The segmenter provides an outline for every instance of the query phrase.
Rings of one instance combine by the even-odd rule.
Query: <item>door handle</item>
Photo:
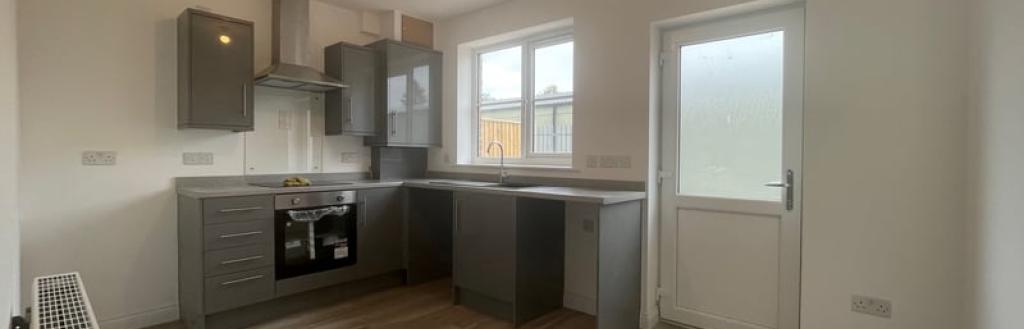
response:
[[[794,204],[794,174],[793,170],[787,170],[785,176],[785,182],[773,182],[765,184],[765,186],[770,187],[785,188],[785,202],[786,210],[789,211],[793,210]]]

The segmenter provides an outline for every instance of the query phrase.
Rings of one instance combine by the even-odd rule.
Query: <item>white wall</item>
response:
[[[964,242],[966,166],[966,0],[808,0],[807,7],[806,64],[804,225],[802,314],[802,328],[962,328],[964,311]],[[893,301],[894,317],[888,320],[850,313],[850,294],[877,296]]]
[[[261,70],[270,64],[271,0],[136,1],[132,0],[87,1],[35,0],[18,2],[18,24],[22,118],[21,137],[21,186],[23,278],[68,271],[81,271],[103,328],[136,328],[177,318],[176,195],[173,188],[174,176],[243,175],[243,135],[229,132],[176,129],[176,18],[186,7],[199,4],[216,12],[255,22],[255,70]],[[348,33],[344,11],[331,10],[314,3],[315,17],[326,17],[337,40],[368,41]],[[118,165],[110,167],[81,167],[80,153],[86,150],[111,150],[119,152]],[[214,152],[215,166],[182,166],[180,153],[188,151]],[[330,42],[330,34],[314,34],[314,42]],[[361,144],[350,151],[362,152]]]
[[[1024,45],[1021,38],[1024,33],[1024,2],[1017,0],[974,0],[971,30],[971,106],[970,134],[972,198],[972,214],[975,219],[969,227],[973,242],[969,259],[974,270],[970,287],[974,294],[973,321],[963,327],[983,329],[1008,329],[1021,327],[1021,298],[1024,294],[1024,240],[1022,236],[1024,225],[1020,215],[1024,212],[1024,175],[1020,172],[1024,165],[1024,151],[1021,147],[1024,136]]]
[[[11,314],[21,314],[18,297],[19,269],[19,223],[17,207],[18,127],[18,107],[17,54],[15,8],[15,0],[0,0],[0,326],[6,326]]]
[[[807,0],[805,139],[805,194],[802,309],[802,328],[961,328],[964,322],[964,243],[966,164],[966,0]],[[441,22],[438,30],[439,44],[445,53],[455,53],[457,44],[567,17],[575,17],[577,59],[575,163],[579,164],[586,155],[630,155],[634,166],[630,169],[581,169],[577,172],[515,171],[516,174],[635,180],[645,179],[647,163],[649,28],[651,22],[732,4],[723,1],[517,0]],[[894,317],[886,320],[849,312],[851,293],[888,298],[894,303]],[[453,166],[455,139],[454,129],[446,129],[445,148],[432,152],[430,169],[440,171],[494,172],[490,170]],[[450,55],[445,60],[445,124],[455,121],[455,63]]]

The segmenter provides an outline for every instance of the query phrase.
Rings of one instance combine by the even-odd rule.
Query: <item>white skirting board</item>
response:
[[[155,309],[111,319],[102,319],[98,322],[101,329],[138,329],[179,320],[178,304],[170,305]]]

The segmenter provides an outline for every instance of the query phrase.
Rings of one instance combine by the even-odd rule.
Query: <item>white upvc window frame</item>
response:
[[[506,158],[504,163],[515,165],[561,167],[572,167],[572,148],[569,153],[539,153],[533,151],[534,120],[534,109],[536,104],[534,71],[535,55],[537,49],[568,42],[574,42],[573,28],[559,28],[524,37],[475,48],[472,53],[472,80],[471,93],[472,119],[471,123],[472,165],[495,165],[500,161],[496,158],[485,158],[480,156],[479,135],[480,111],[482,106],[508,104],[521,104],[521,114],[522,124],[520,153],[524,157],[515,159]],[[481,71],[481,55],[492,52],[516,47],[521,46],[521,95],[519,99],[495,101],[484,104],[480,101]],[[557,100],[568,99],[573,106],[573,124],[571,145],[575,145],[575,119],[577,111],[574,102],[575,86],[572,95],[558,96],[541,100]],[[574,48],[573,56],[575,59],[576,53]],[[573,72],[575,84],[575,66]]]

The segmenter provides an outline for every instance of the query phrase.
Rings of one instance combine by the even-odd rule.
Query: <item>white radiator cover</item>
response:
[[[97,329],[99,328],[79,272],[38,277],[33,280],[33,292],[31,312],[31,329]]]

